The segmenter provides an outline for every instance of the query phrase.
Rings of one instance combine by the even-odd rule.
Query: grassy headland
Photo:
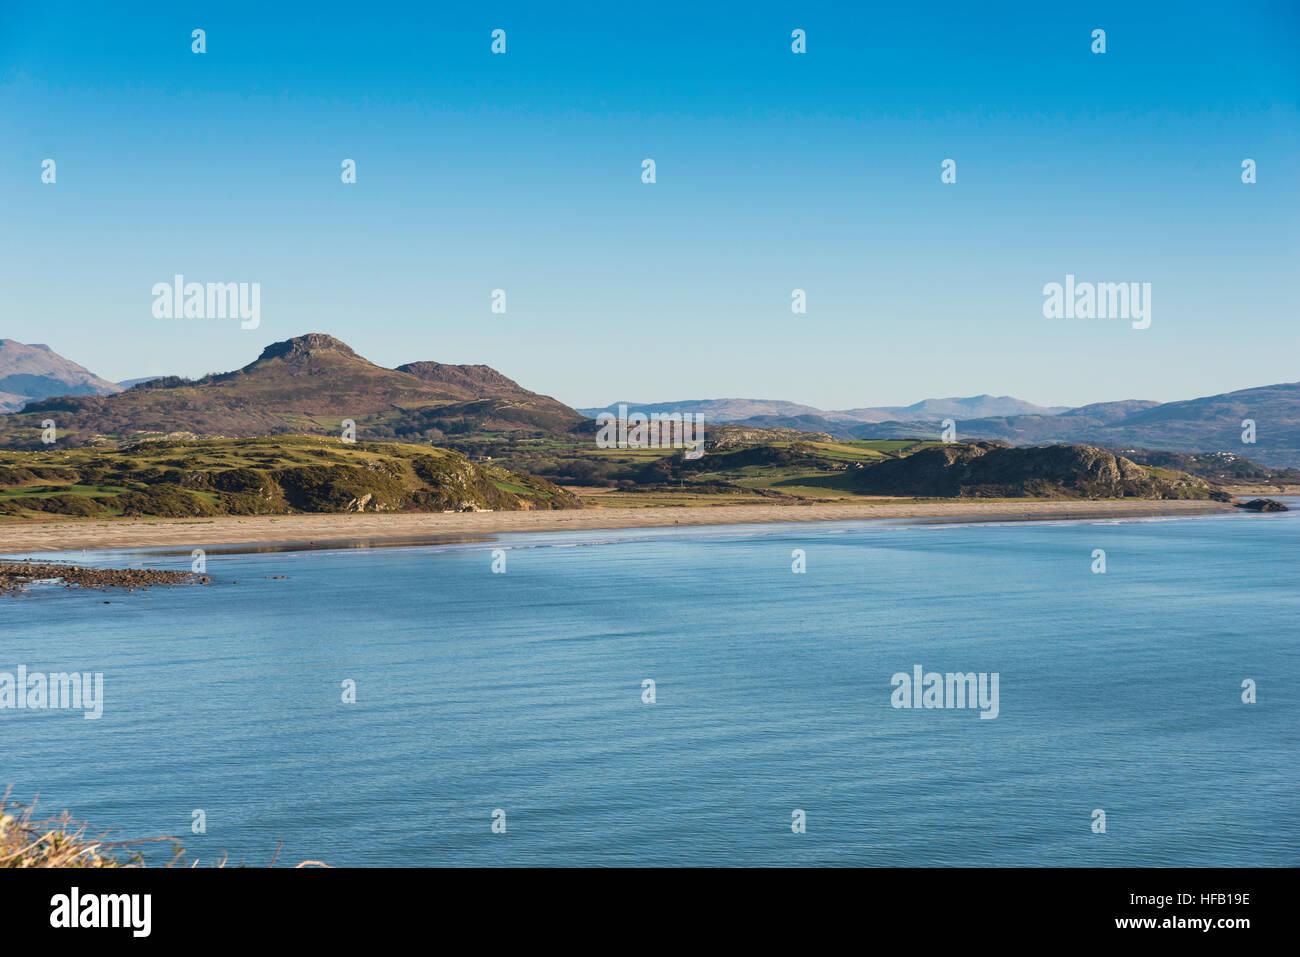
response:
[[[474,463],[458,452],[425,446],[390,443],[347,443],[319,436],[278,436],[271,438],[144,442],[118,449],[87,447],[41,451],[0,451],[0,515],[21,518],[193,517],[365,511],[456,511],[573,508],[580,503],[571,493],[540,479],[488,463]]]

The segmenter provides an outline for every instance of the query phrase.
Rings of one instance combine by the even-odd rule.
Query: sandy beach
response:
[[[764,523],[898,519],[950,521],[1103,519],[1161,516],[1173,517],[1235,512],[1231,505],[1206,501],[1158,500],[981,502],[971,501],[898,503],[889,502],[801,505],[735,505],[688,507],[592,508],[577,510],[461,513],[412,513],[308,514],[281,516],[233,516],[197,519],[133,519],[0,523],[0,554],[17,557],[44,552],[89,549],[149,547],[191,547],[246,544],[309,545],[363,541],[388,543],[454,540],[507,533]]]

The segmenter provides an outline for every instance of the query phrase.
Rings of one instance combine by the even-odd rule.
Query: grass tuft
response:
[[[198,867],[200,860],[187,861],[183,846],[173,838],[164,836],[131,841],[109,840],[111,830],[96,834],[86,823],[74,820],[66,810],[53,818],[39,819],[35,816],[35,800],[30,805],[10,804],[8,789],[0,800],[0,868],[126,868],[147,866],[141,845],[172,841],[174,854],[165,867]],[[329,867],[321,861],[301,861],[296,867]],[[228,854],[208,866],[221,868],[230,866]],[[274,866],[281,850],[278,846],[269,866]],[[246,866],[242,860],[237,866]]]

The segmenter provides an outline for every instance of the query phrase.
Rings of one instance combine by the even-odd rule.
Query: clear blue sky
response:
[[[784,398],[832,409],[992,391],[1055,405],[1133,397],[1169,400],[1300,378],[1300,4],[1215,4],[544,4],[272,4],[262,3],[0,4],[0,337],[43,343],[109,378],[221,371],[249,363],[267,343],[311,330],[332,333],[384,366],[419,360],[489,364],[532,388],[576,405],[730,396]],[[1153,324],[1139,332],[1123,321],[1044,319],[1041,288],[1069,272],[1083,280],[1152,282]],[[234,321],[153,319],[151,286],[179,272],[194,281],[260,281],[262,327],[244,332]],[[790,314],[790,291],[807,289],[808,314]],[[509,313],[490,314],[490,291],[505,288]],[[343,158],[358,161],[357,185],[339,183]],[[490,54],[490,31],[507,30],[508,53]],[[790,53],[790,31],[807,30],[808,54]],[[939,183],[944,158],[958,161],[957,185]],[[57,160],[57,184],[39,182],[43,158]],[[1257,160],[1258,183],[1240,183],[1243,158]],[[207,54],[190,53],[193,28],[207,30]],[[659,182],[642,184],[640,162],[655,158]],[[1091,54],[1091,30],[1107,30],[1107,53]]]

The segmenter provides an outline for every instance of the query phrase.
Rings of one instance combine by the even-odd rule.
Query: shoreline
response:
[[[0,555],[16,557],[51,552],[168,547],[194,548],[227,545],[258,545],[309,548],[367,541],[416,545],[483,539],[501,533],[515,533],[895,519],[909,519],[954,522],[1012,521],[1046,521],[1190,516],[1241,513],[1231,504],[1197,500],[1120,500],[887,502],[801,505],[739,505],[587,509],[542,511],[443,513],[329,513],[268,516],[226,516],[198,519],[129,519],[0,523]]]

